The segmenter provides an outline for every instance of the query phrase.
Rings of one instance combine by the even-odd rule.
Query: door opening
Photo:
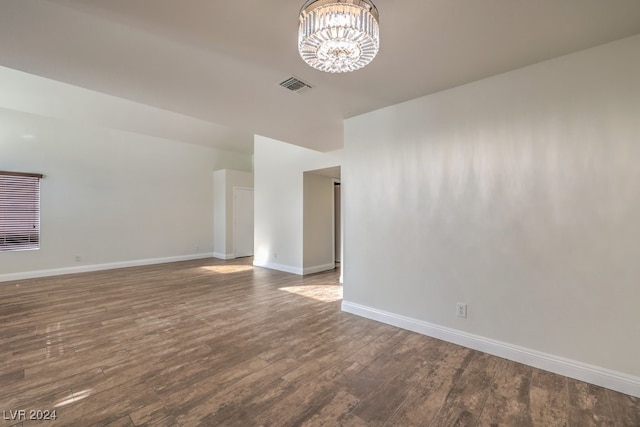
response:
[[[335,255],[335,263],[341,263],[342,257],[342,242],[341,219],[341,185],[340,181],[336,180],[334,182],[334,232],[335,236],[334,239],[335,247],[334,251]]]

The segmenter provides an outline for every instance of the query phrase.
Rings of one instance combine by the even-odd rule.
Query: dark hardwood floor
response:
[[[127,426],[219,426],[382,426],[640,426],[640,403],[639,399],[345,313],[340,312],[341,291],[335,271],[304,277],[252,267],[249,259],[229,261],[202,260],[21,281],[0,283],[0,425]],[[56,411],[56,421],[22,421],[20,410]]]

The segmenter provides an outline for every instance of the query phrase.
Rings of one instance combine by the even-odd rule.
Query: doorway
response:
[[[303,274],[310,274],[339,267],[342,260],[342,215],[340,211],[341,192],[336,190],[336,183],[340,182],[341,168],[338,166],[316,170],[305,171],[303,178]]]
[[[342,221],[341,210],[341,185],[340,180],[334,178],[334,243],[335,247],[334,251],[335,257],[335,262],[339,265],[342,259],[342,236],[341,225]]]

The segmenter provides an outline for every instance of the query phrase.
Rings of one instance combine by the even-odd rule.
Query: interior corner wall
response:
[[[304,208],[303,195],[304,191],[303,174],[307,171],[342,165],[342,150],[323,153],[257,135],[254,140],[254,202],[255,216],[254,261],[255,265],[298,274],[304,274],[303,255],[303,214]]]
[[[539,359],[548,355],[587,374],[589,369],[604,377],[609,375],[629,384],[628,393],[640,394],[640,312],[637,308],[640,278],[640,143],[640,36],[634,36],[346,120],[343,174],[345,211],[344,308],[437,330],[449,337],[457,335],[477,338],[494,347],[502,345]],[[456,302],[468,303],[468,318],[456,317]]]
[[[248,188],[253,189],[254,185],[253,173],[239,170],[223,169],[214,172],[214,256],[223,259],[230,259],[235,257],[233,220],[234,222],[234,211],[233,192],[234,188]]]
[[[227,253],[227,244],[226,246],[227,237],[226,190],[226,170],[222,169],[213,172],[213,207],[214,205],[213,220],[214,225],[213,232],[213,239],[214,245],[213,252],[213,256],[220,259],[229,259],[233,257],[233,252]]]
[[[303,268],[305,275],[335,268],[335,257],[334,192],[334,178],[305,171],[303,175]]]
[[[41,246],[39,250],[0,252],[0,281],[142,264],[210,256],[213,251],[213,169],[223,167],[250,167],[250,155],[222,151],[186,143],[90,125],[80,122],[50,118],[0,108],[0,170],[44,173],[41,183]]]

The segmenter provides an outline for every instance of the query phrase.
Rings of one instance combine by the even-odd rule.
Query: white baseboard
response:
[[[256,266],[276,270],[285,272],[299,275],[303,275],[304,272],[301,268],[285,265],[275,263],[265,262],[256,262],[254,261],[253,265]]]
[[[302,268],[286,265],[268,262],[254,262],[254,266],[262,267],[271,269],[290,273],[298,275],[305,275],[330,270],[335,268],[335,263],[328,264],[304,268]]]
[[[472,334],[415,319],[354,303],[343,301],[342,306],[343,311],[439,339],[541,369],[568,377],[600,386],[636,397],[640,397],[640,378],[626,374],[572,360]]]
[[[204,253],[200,254],[196,254],[168,257],[150,259],[146,259],[109,263],[86,265],[59,268],[15,273],[0,274],[0,282],[4,282],[11,281],[52,276],[105,270],[129,267],[149,265],[208,258],[212,257],[212,253]]]
[[[335,269],[335,261],[334,263],[330,263],[322,265],[307,267],[303,269],[303,275],[311,274],[326,271]]]
[[[220,253],[216,252],[214,252],[213,255],[214,258],[225,260],[235,259],[235,255],[233,253],[227,254]]]

